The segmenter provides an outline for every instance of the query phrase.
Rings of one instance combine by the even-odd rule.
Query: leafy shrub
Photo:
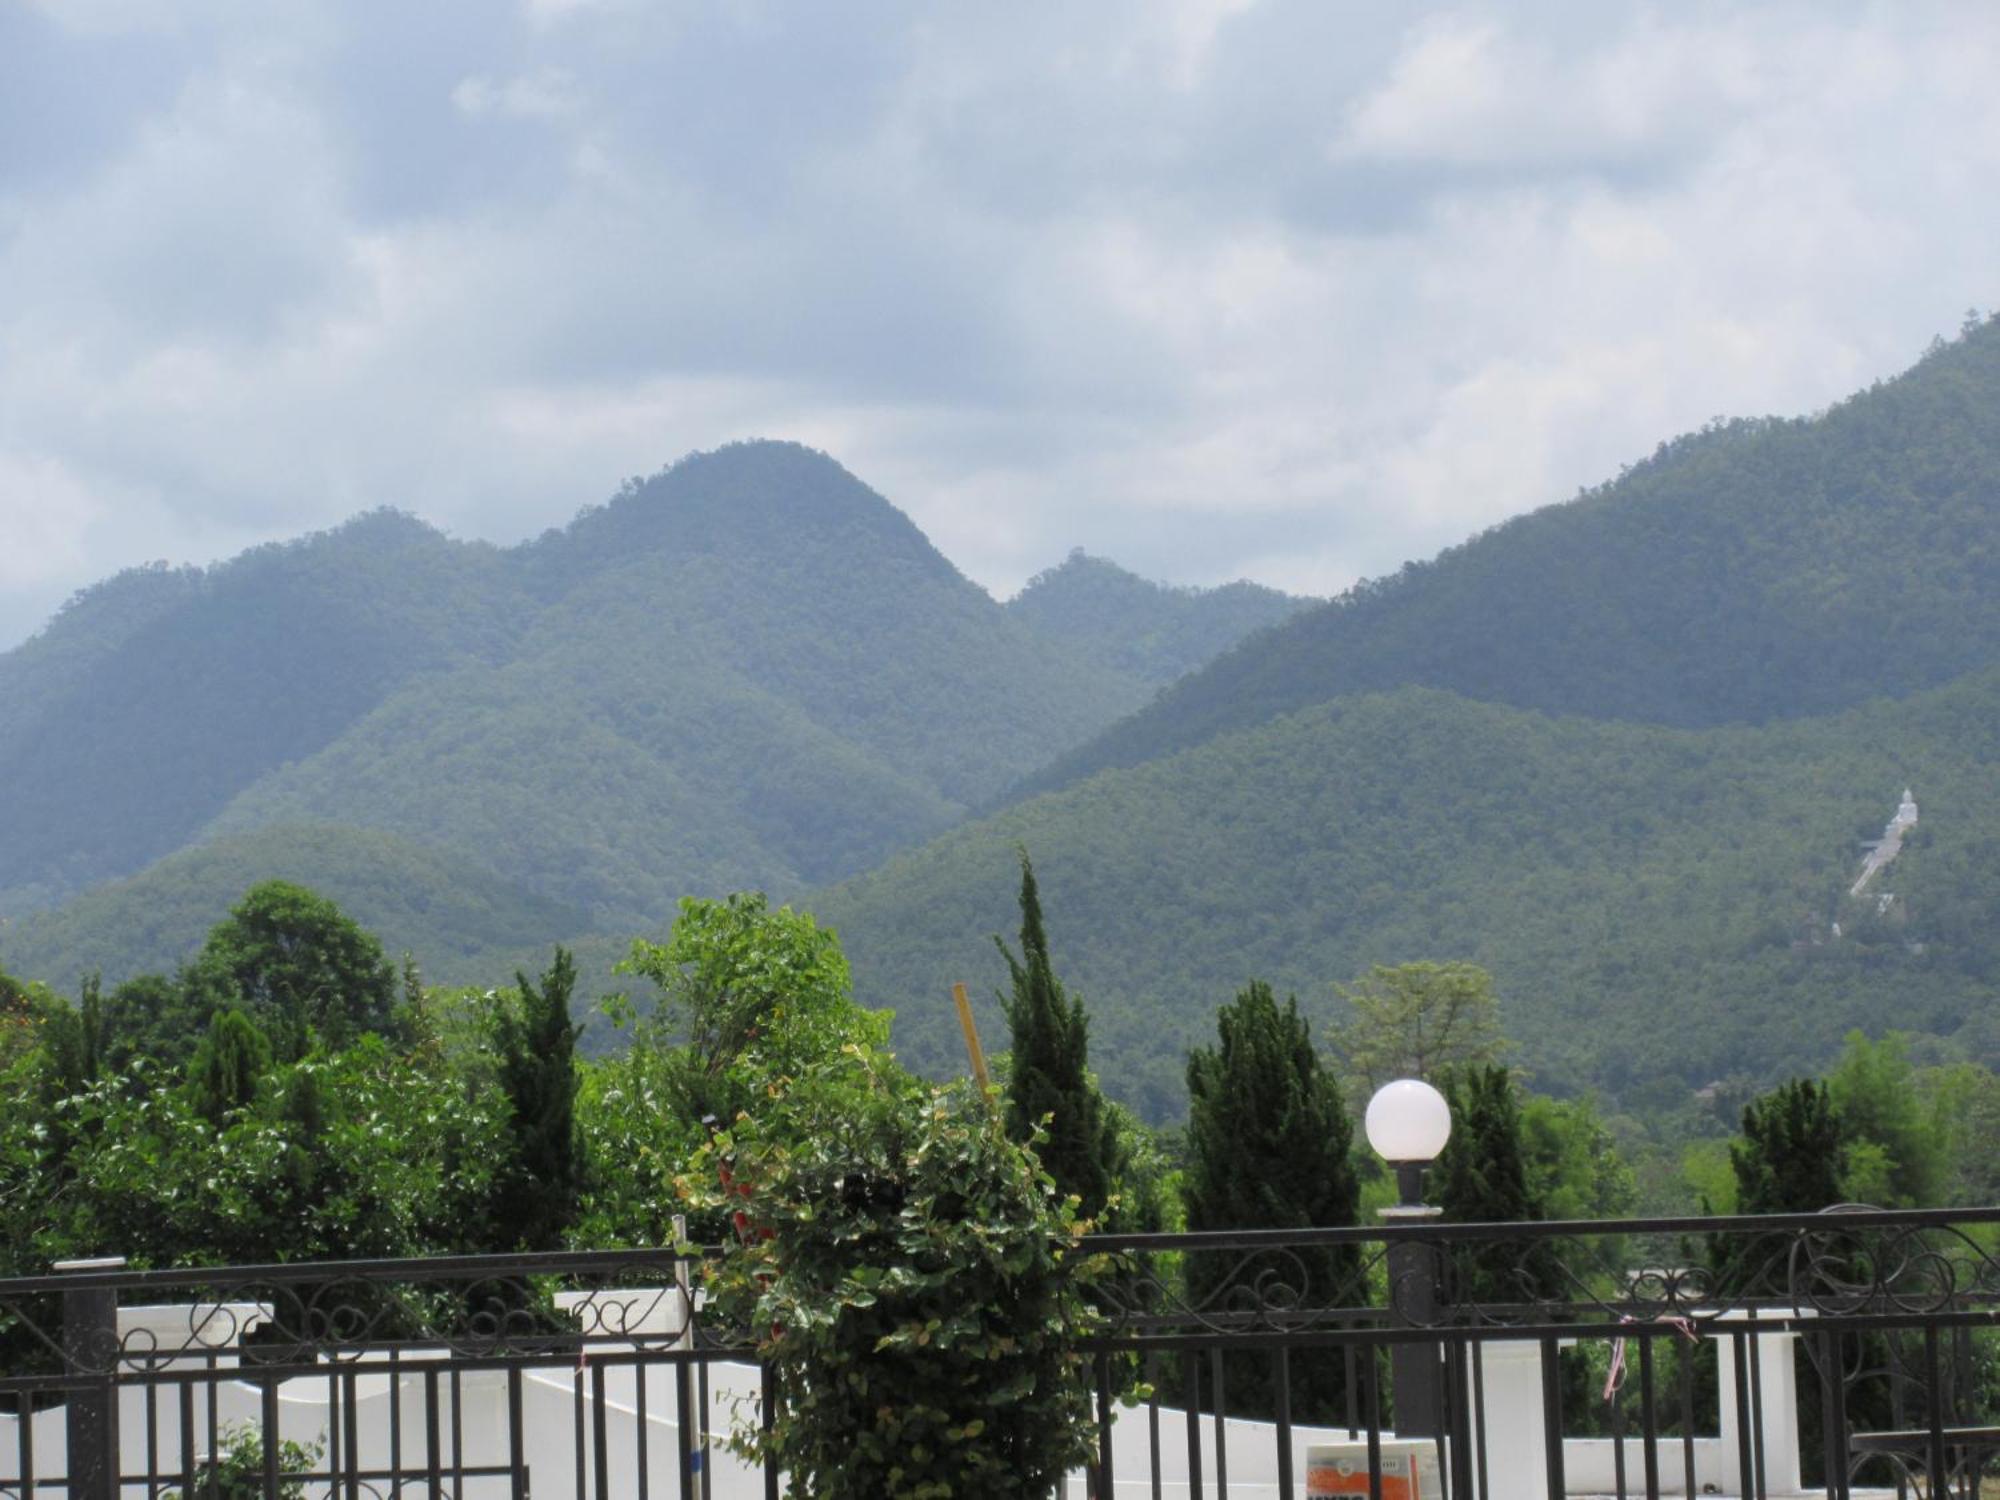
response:
[[[839,1059],[713,1144],[714,1179],[683,1183],[697,1205],[727,1204],[736,1215],[737,1240],[711,1272],[710,1291],[721,1314],[752,1331],[777,1374],[778,1404],[768,1430],[742,1423],[731,1444],[752,1459],[776,1459],[796,1489],[824,1500],[911,1500],[956,1496],[1043,1500],[1089,1455],[1092,1432],[1087,1358],[1079,1343],[1094,1318],[1084,1293],[1094,1267],[1078,1257],[1074,1200],[1059,1201],[1030,1151],[1007,1138],[987,1100],[963,1085],[934,1090],[889,1077],[866,1049],[849,1045]]]

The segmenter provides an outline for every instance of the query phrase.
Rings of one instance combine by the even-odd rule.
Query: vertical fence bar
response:
[[[159,1420],[158,1399],[159,1385],[149,1380],[145,1386],[144,1399],[146,1432],[145,1449],[145,1469],[149,1492],[156,1487],[161,1472],[158,1427]],[[149,1371],[154,1362],[150,1355],[146,1361]]]
[[[442,1487],[443,1468],[442,1453],[442,1427],[438,1372],[435,1367],[425,1368],[423,1375],[426,1409],[425,1442],[427,1485],[431,1496],[439,1495]]]
[[[17,1452],[23,1500],[31,1500],[37,1487],[32,1392],[22,1394],[19,1401],[20,1419],[17,1429]]]
[[[647,1387],[647,1361],[643,1355],[633,1363],[635,1421],[635,1460],[637,1467],[636,1489],[639,1500],[650,1500],[649,1405]]]
[[[507,1371],[507,1384],[510,1476],[511,1500],[528,1500],[529,1477],[525,1468],[522,1375],[519,1366],[510,1366]]]
[[[1148,1403],[1149,1455],[1151,1478],[1151,1500],[1162,1500],[1160,1401],[1158,1385],[1159,1358],[1157,1350],[1148,1350],[1145,1357],[1145,1379],[1149,1392]]]
[[[1096,1361],[1097,1404],[1099,1417],[1098,1474],[1101,1495],[1107,1500],[1113,1495],[1115,1485],[1113,1443],[1114,1402],[1111,1377],[1111,1355],[1100,1349]]]
[[[264,1500],[281,1500],[280,1489],[281,1434],[277,1380],[267,1373],[260,1381],[260,1416],[262,1451],[262,1485]]]
[[[1289,1351],[1281,1345],[1275,1352],[1275,1375],[1277,1463],[1280,1495],[1293,1495],[1293,1456]]]
[[[1365,1347],[1365,1404],[1369,1500],[1383,1500],[1381,1437],[1380,1366],[1381,1350],[1372,1343]]]
[[[1186,1381],[1184,1420],[1188,1455],[1190,1500],[1203,1500],[1202,1444],[1200,1427],[1201,1409],[1200,1385],[1201,1357],[1199,1351],[1190,1348],[1183,1355]]]
[[[462,1496],[464,1490],[463,1393],[461,1371],[454,1366],[450,1373],[451,1436],[453,1496]]]
[[[1486,1406],[1486,1393],[1483,1371],[1483,1341],[1475,1339],[1470,1346],[1474,1431],[1474,1446],[1477,1465],[1477,1500],[1490,1500],[1490,1477],[1487,1459]]]
[[[1675,1344],[1680,1374],[1679,1387],[1684,1487],[1683,1494],[1692,1497],[1699,1493],[1695,1476],[1693,1383],[1695,1358],[1704,1345],[1683,1340]]]
[[[1359,1399],[1358,1380],[1358,1368],[1355,1344],[1349,1343],[1342,1346],[1344,1378],[1343,1385],[1343,1400],[1346,1432],[1349,1441],[1355,1440],[1358,1434]]]
[[[216,1391],[220,1357],[211,1350],[205,1357],[207,1379],[205,1392],[207,1450],[210,1460],[208,1492],[212,1500],[220,1494],[220,1478],[215,1462],[220,1453],[219,1415]]]
[[[341,1376],[342,1398],[345,1410],[343,1424],[345,1448],[344,1465],[347,1477],[347,1500],[361,1500],[359,1429],[359,1389],[357,1373],[350,1367]]]
[[[1613,1442],[1614,1476],[1616,1500],[1628,1500],[1628,1480],[1626,1446],[1626,1424],[1622,1391],[1613,1391],[1611,1403],[1610,1422]]]
[[[1214,1406],[1213,1417],[1217,1495],[1219,1500],[1227,1500],[1228,1492],[1225,1363],[1225,1353],[1220,1348],[1211,1350],[1211,1389]]]
[[[1755,1483],[1755,1500],[1768,1500],[1764,1422],[1764,1406],[1761,1377],[1761,1340],[1754,1331],[1756,1321],[1752,1318],[1753,1331],[1748,1338],[1750,1371],[1751,1424],[1754,1430],[1753,1456]]]
[[[589,1494],[587,1467],[588,1448],[585,1411],[584,1383],[587,1358],[583,1348],[579,1347],[577,1364],[572,1379],[574,1485],[572,1493],[576,1500],[582,1500]]]
[[[1929,1383],[1927,1450],[1930,1481],[1928,1493],[1933,1497],[1952,1493],[1944,1435],[1945,1409],[1945,1392],[1939,1355],[1939,1331],[1936,1322],[1926,1322],[1924,1329],[1924,1349],[1927,1379]]]
[[[182,1495],[192,1500],[195,1492],[195,1428],[194,1413],[195,1383],[192,1377],[180,1383],[180,1427],[179,1438],[181,1458],[180,1478]]]
[[[342,1449],[341,1379],[336,1369],[329,1372],[327,1379],[328,1407],[327,1463],[329,1479],[328,1497],[337,1497],[340,1493]]]
[[[683,1361],[675,1365],[677,1440],[676,1447],[681,1500],[694,1500],[693,1437],[693,1402],[689,1366]]]
[[[1639,1343],[1641,1388],[1640,1397],[1643,1460],[1647,1500],[1659,1500],[1660,1486],[1657,1416],[1653,1340],[1643,1332],[1635,1334]]]
[[[1825,1466],[1824,1482],[1829,1500],[1846,1500],[1846,1439],[1844,1417],[1844,1403],[1841,1397],[1841,1340],[1838,1334],[1826,1333],[1817,1336],[1821,1352],[1820,1370],[1823,1422],[1823,1462]]]
[[[1550,1336],[1541,1341],[1541,1370],[1545,1457],[1549,1500],[1565,1500],[1565,1481],[1563,1463],[1563,1433],[1558,1341]]]
[[[778,1395],[773,1367],[767,1362],[761,1365],[761,1389],[760,1420],[767,1441],[775,1419],[775,1405]],[[765,1500],[780,1500],[780,1473],[774,1456],[765,1459]]]
[[[709,1435],[711,1428],[711,1399],[709,1362],[704,1358],[698,1366],[698,1400],[697,1415],[699,1426],[700,1488],[702,1500],[712,1500],[713,1478],[713,1463],[709,1448]]]
[[[597,1500],[610,1500],[607,1400],[607,1369],[601,1358],[591,1365],[591,1436]]]
[[[398,1350],[391,1348],[388,1364],[390,1462],[388,1467],[399,1477],[392,1481],[392,1495],[400,1496],[400,1476],[403,1466],[402,1382]]]
[[[1752,1494],[1755,1469],[1752,1447],[1749,1382],[1751,1378],[1747,1349],[1749,1341],[1741,1331],[1732,1333],[1731,1354],[1734,1377],[1734,1402],[1738,1441],[1737,1448],[1738,1494],[1746,1496]]]

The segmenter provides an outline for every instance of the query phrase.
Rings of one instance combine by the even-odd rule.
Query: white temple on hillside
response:
[[[1864,842],[1863,846],[1867,851],[1860,874],[1850,889],[1850,897],[1859,897],[1879,871],[1893,861],[1899,853],[1905,833],[1917,824],[1919,816],[1912,790],[1906,786],[1901,801],[1879,840]]]

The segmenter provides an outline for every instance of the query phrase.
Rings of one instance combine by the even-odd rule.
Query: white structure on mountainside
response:
[[[1859,897],[1877,873],[1898,856],[1905,834],[1918,823],[1918,808],[1911,789],[1906,787],[1901,801],[1879,840],[1864,842],[1863,846],[1867,851],[1860,874],[1850,889],[1850,897]]]

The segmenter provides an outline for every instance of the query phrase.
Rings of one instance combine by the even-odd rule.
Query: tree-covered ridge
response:
[[[1212,588],[1178,587],[1146,580],[1108,560],[1075,549],[1062,564],[1036,575],[1007,605],[1009,613],[1050,638],[1069,643],[1102,663],[1160,686],[1181,677],[1256,632],[1287,619],[1314,602],[1243,580]]]
[[[510,550],[455,542],[405,515],[377,511],[327,533],[257,550],[212,569],[140,569],[79,595],[41,635],[0,659],[0,915],[34,910],[142,868],[201,837],[302,822],[367,826],[430,846],[445,857],[619,928],[653,920],[686,891],[760,885],[782,892],[846,875],[932,833],[1143,700],[1152,682],[1025,625],[959,573],[895,507],[825,456],[788,443],[750,443],[688,458],[536,540]]]
[[[1694,727],[1818,714],[1939,683],[2000,658],[2000,321],[1989,320],[1936,347],[1910,371],[1808,419],[1722,422],[1672,442],[1599,489],[1506,523],[1425,563],[1413,563],[1243,644],[1170,689],[1154,704],[1032,779],[1029,791],[1065,785],[1099,768],[1137,763],[1338,695],[1420,684],[1519,707]]]
[[[175,853],[138,876],[105,884],[66,905],[0,925],[0,966],[72,993],[87,973],[97,972],[109,987],[146,972],[171,973],[194,957],[215,920],[247,889],[263,880],[282,878],[327,894],[383,940],[391,954],[417,953],[433,979],[454,980],[509,973],[512,953],[586,927],[587,915],[394,834],[362,829],[297,824],[275,826],[209,841]]]
[[[1096,1057],[1108,1092],[1157,1119],[1180,1113],[1179,1063],[1216,1001],[1253,975],[1296,993],[1318,1020],[1335,1018],[1333,987],[1377,965],[1432,958],[1471,959],[1495,974],[1522,1063],[1542,1087],[1599,1086],[1632,1103],[1670,1104],[1709,1080],[1768,1076],[1830,1054],[1848,1028],[1895,1026],[1952,1038],[1975,1058],[2000,1057],[1990,999],[2000,978],[2000,938],[1980,916],[2000,900],[2000,670],[1900,701],[1881,701],[1826,719],[1699,731],[1546,716],[1424,689],[1340,699],[1139,767],[1105,773],[959,830],[813,900],[813,909],[843,933],[862,995],[898,1010],[898,1049],[917,1066],[950,1068],[956,1043],[942,986],[962,977],[978,997],[1002,976],[977,936],[1005,919],[1016,845],[1032,848],[1048,906],[1064,915],[1067,978],[1091,1006]],[[1875,838],[1905,784],[1915,785],[1924,817],[1879,889],[1896,895],[1887,912],[1847,898],[1865,838]]]

